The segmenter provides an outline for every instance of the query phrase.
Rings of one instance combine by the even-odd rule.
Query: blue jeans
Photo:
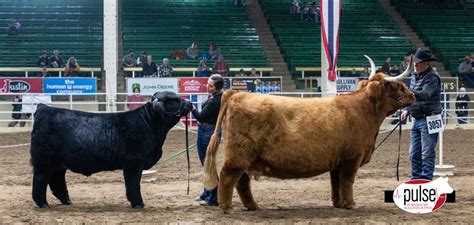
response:
[[[428,129],[425,118],[421,119],[416,119],[413,124],[411,132],[410,147],[410,158],[412,165],[412,179],[423,179],[432,180],[434,171],[436,154],[435,149],[437,142],[438,137],[438,133],[432,134],[428,134]]]
[[[208,146],[213,133],[214,133],[215,126],[213,126],[205,124],[199,124],[198,126],[197,141],[197,149],[199,158],[202,166],[204,165],[205,158],[207,149]],[[205,188],[200,196],[201,199],[213,205],[217,205],[217,188],[216,188],[212,190],[207,190]]]

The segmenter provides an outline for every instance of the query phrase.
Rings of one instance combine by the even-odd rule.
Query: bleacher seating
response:
[[[428,46],[434,50],[438,58],[440,58],[452,75],[457,74],[458,67],[460,63],[460,59],[474,51],[474,1],[466,2],[466,8],[463,10],[454,5],[448,8],[438,3],[433,5],[429,4],[414,4],[404,0],[400,0],[391,2],[396,5],[397,9]]]
[[[70,56],[74,56],[82,67],[100,67],[102,64],[102,35],[103,5],[102,1],[92,0],[50,0],[46,1],[42,0],[5,0],[0,2],[0,23],[3,30],[0,34],[0,67],[21,67],[36,66],[36,62],[42,50],[47,50],[49,56],[52,55],[52,51],[56,49],[60,51],[60,54],[65,63]],[[20,21],[22,25],[18,35],[10,36],[5,32],[13,19]]]
[[[367,60],[362,55],[366,54],[370,56],[378,66],[382,65],[387,57],[391,56],[393,64],[398,65],[408,50],[412,47],[408,39],[401,34],[399,30],[391,20],[389,16],[378,3],[371,0],[343,0],[342,5],[342,12],[339,37],[340,45],[338,64],[339,67],[357,67],[368,66]],[[291,1],[285,0],[260,0],[261,6],[272,28],[274,35],[277,39],[292,73],[294,77],[301,75],[295,71],[295,67],[321,67],[321,31],[320,24],[307,21],[303,21],[296,15],[291,15],[289,11],[291,5]]]
[[[177,60],[169,57],[169,53],[176,49],[187,49],[193,41],[197,43],[200,52],[207,52],[211,42],[215,42],[220,48],[223,55],[231,67],[267,67],[267,61],[254,27],[251,23],[244,7],[233,6],[233,1],[225,0],[205,0],[197,1],[175,0],[149,0],[138,3],[130,0],[123,2],[122,8],[123,44],[124,55],[130,49],[135,49],[135,57],[139,56],[142,50],[152,55],[156,64],[160,66],[162,58],[166,57],[170,59],[170,64],[175,67],[197,67],[200,60]],[[209,60],[207,65],[212,67],[213,61]]]

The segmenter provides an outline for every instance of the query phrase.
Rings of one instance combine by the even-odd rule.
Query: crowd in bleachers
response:
[[[306,1],[301,3],[297,0],[294,0],[291,5],[290,12],[291,14],[298,15],[301,19],[305,21],[320,22],[320,18],[319,13],[320,15],[320,9],[319,5],[315,2],[312,2],[309,6]]]
[[[42,69],[42,71],[35,74],[39,77],[46,77],[55,75],[58,72],[52,72],[48,71],[48,68],[64,68],[64,73],[62,76],[66,77],[70,77],[79,76],[80,68],[79,64],[74,56],[69,57],[65,64],[57,49],[53,51],[53,55],[49,56],[47,51],[43,50],[37,60],[36,65]]]
[[[468,55],[460,59],[461,61],[458,68],[458,77],[463,79],[465,84],[469,87],[474,87],[474,51],[470,56]]]
[[[252,67],[250,74],[247,75],[243,69],[242,69],[235,75],[230,74],[230,68],[229,64],[225,59],[220,49],[215,42],[211,42],[208,51],[200,52],[197,44],[194,41],[186,50],[184,60],[189,59],[195,60],[196,59],[200,59],[199,64],[195,72],[196,76],[201,77],[207,77],[213,74],[219,74],[223,76],[236,76],[240,77],[249,76],[258,76],[256,69]],[[125,68],[141,67],[143,71],[136,73],[136,77],[173,77],[173,68],[170,64],[168,58],[163,58],[162,64],[158,67],[153,61],[153,57],[144,50],[139,57],[135,59],[135,49],[129,49],[126,55],[122,59],[122,67]],[[208,66],[208,60],[214,60],[214,64],[212,67]],[[129,72],[125,76],[131,77],[133,73]]]

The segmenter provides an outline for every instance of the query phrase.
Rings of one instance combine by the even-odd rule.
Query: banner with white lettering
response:
[[[56,94],[61,95],[70,95],[68,94],[80,95],[95,94],[97,91],[97,82],[96,78],[44,78],[43,87],[44,93]]]
[[[178,78],[127,78],[127,91],[128,95],[132,95],[134,89],[138,89],[138,92],[145,96],[151,96],[157,92],[169,91],[173,92],[178,93]]]

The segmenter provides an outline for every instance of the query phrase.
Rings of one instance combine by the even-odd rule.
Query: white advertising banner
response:
[[[337,77],[336,84],[337,91],[338,93],[343,92],[352,92],[356,90],[358,85],[359,79],[360,78],[352,77]]]
[[[157,92],[169,91],[173,92],[178,93],[178,78],[127,78],[127,91],[128,95],[132,95],[134,89],[138,89],[141,95],[150,96]]]
[[[22,112],[25,113],[33,113],[36,111],[37,105],[41,103],[51,106],[52,100],[51,101],[51,96],[47,95],[24,95],[22,98]]]

